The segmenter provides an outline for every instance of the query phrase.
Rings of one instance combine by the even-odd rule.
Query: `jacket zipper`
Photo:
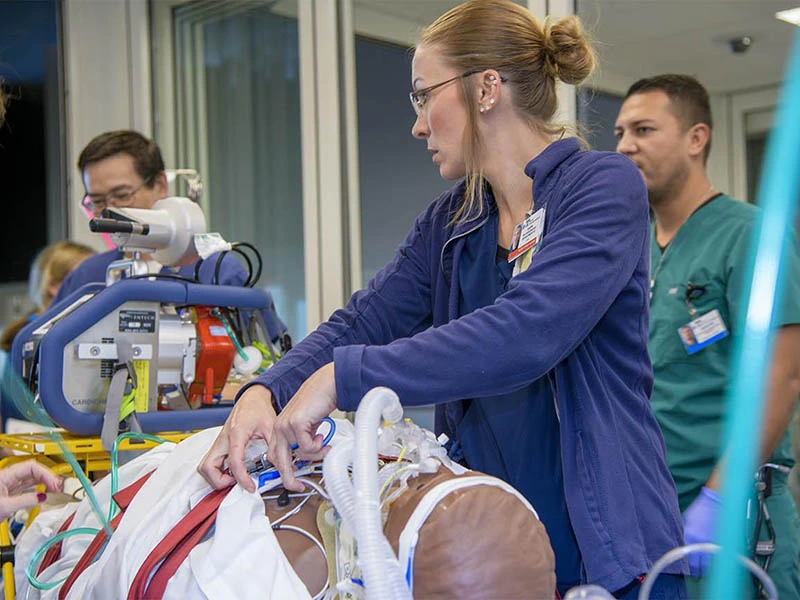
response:
[[[559,423],[561,423],[560,418],[560,414],[557,400],[557,396],[556,387],[554,379],[554,375],[552,375],[550,371],[547,374],[548,381],[550,385],[553,397],[554,407],[556,416]]]
[[[440,255],[440,268],[444,273],[444,266],[443,261],[444,253],[449,243],[453,241],[463,237],[475,231],[484,225],[489,219],[489,214],[479,223],[472,228],[464,232],[454,236],[448,239],[443,246]]]

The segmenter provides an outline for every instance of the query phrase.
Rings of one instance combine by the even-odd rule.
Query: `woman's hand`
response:
[[[221,489],[238,483],[249,492],[254,492],[256,487],[244,464],[244,448],[251,439],[260,438],[269,443],[276,417],[276,413],[273,407],[271,390],[261,385],[254,385],[243,393],[237,401],[219,435],[199,465],[197,469],[213,488]],[[227,469],[223,463],[227,457]]]
[[[275,420],[272,432],[272,437],[269,441],[268,459],[280,472],[284,488],[291,491],[302,492],[305,486],[294,478],[291,446],[296,443],[298,457],[305,460],[320,460],[327,451],[322,446],[323,436],[316,433],[322,419],[336,409],[336,393],[334,363],[331,362],[317,370],[312,376],[308,378]]]
[[[14,464],[0,470],[0,520],[6,519],[12,516],[20,509],[33,507],[45,501],[47,497],[45,493],[30,492],[20,493],[39,483],[44,484],[47,490],[51,492],[60,492],[63,488],[63,479],[35,460],[30,460]]]

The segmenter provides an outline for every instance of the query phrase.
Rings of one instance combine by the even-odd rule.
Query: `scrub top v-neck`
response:
[[[750,236],[755,220],[755,207],[719,194],[698,208],[685,222],[668,245],[663,249],[656,243],[655,234],[651,238],[651,278],[650,326],[648,347],[654,370],[654,386],[651,398],[651,405],[662,430],[667,450],[667,462],[677,488],[681,511],[685,510],[695,499],[720,459],[723,423],[726,412],[726,391],[731,377],[730,362],[734,342],[738,334],[737,321],[745,279]],[[729,334],[694,353],[689,354],[678,332],[692,320],[717,310]],[[784,298],[777,325],[800,323],[800,269],[796,253],[792,252],[786,268]],[[793,464],[788,431],[769,461],[787,465]]]
[[[566,508],[560,448],[560,430],[552,388],[548,379],[544,377],[516,391],[500,395],[466,400],[463,419],[458,428],[458,439],[468,466],[510,482],[532,503],[547,531],[556,557],[556,575],[559,592],[563,593],[583,580],[581,556]],[[484,225],[468,235],[458,266],[460,317],[493,303],[507,288],[512,278],[513,264],[507,261],[508,251],[497,244],[498,213],[494,210]],[[514,340],[510,338],[504,348],[485,348],[485,360],[501,360],[518,350]],[[509,471],[504,455],[524,455],[528,460],[520,462],[523,467],[515,472]],[[534,332],[519,332],[520,336],[538,334]]]

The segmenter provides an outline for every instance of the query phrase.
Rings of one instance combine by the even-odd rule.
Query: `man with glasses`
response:
[[[164,164],[159,146],[136,131],[121,130],[106,132],[92,139],[79,155],[78,166],[87,192],[81,203],[94,217],[100,216],[106,207],[149,209],[158,201],[168,196],[168,187]],[[66,278],[53,302],[58,302],[85,284],[105,281],[107,268],[112,262],[123,258],[122,251],[115,249],[96,255],[85,261]],[[218,283],[224,285],[243,285],[247,274],[235,258],[225,257],[222,262]],[[194,278],[194,265],[190,264],[179,268],[163,267],[150,259],[151,272],[165,271],[190,278]],[[199,279],[205,283],[213,283],[215,261],[213,257],[201,265]]]

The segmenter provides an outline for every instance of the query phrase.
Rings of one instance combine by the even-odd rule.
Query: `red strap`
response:
[[[62,542],[58,542],[58,543],[50,547],[46,553],[36,573],[37,577],[47,568],[57,561],[60,557],[62,548]],[[73,521],[75,516],[75,511],[62,523],[56,534],[62,533],[67,530]]]
[[[113,495],[113,498],[116,503],[123,512],[131,503],[136,495],[154,472],[156,471],[154,470],[145,474],[125,488]]]
[[[162,600],[168,582],[191,552],[200,542],[206,534],[214,525],[216,518],[216,511],[210,515],[186,537],[182,540],[178,544],[157,569],[150,581],[145,592],[144,598]]]
[[[58,599],[64,600],[77,579],[94,561],[99,553],[106,544],[107,536],[105,529],[101,529],[84,552],[59,590]],[[111,530],[115,531],[124,515],[124,511],[129,505],[135,495],[149,478],[154,471],[150,471],[133,483],[114,495],[114,499],[119,504],[122,511],[115,516],[110,523]]]
[[[69,575],[59,591],[58,600],[64,600],[72,586],[78,578],[94,561],[97,555],[105,545],[107,539],[107,535],[105,529],[101,529],[96,535]],[[113,518],[110,524],[112,531],[116,529],[124,514],[121,512]]]
[[[150,595],[147,585],[151,573],[161,561],[166,559],[175,551],[176,557],[169,564],[165,573],[166,579],[159,578],[157,585],[162,595],[167,581],[172,575],[180,564],[208,530],[215,520],[217,509],[233,487],[215,490],[207,495],[174,526],[172,530],[162,539],[150,553],[140,567],[131,585],[127,598],[129,600],[141,600],[145,598],[160,598],[161,596]],[[176,562],[180,556],[180,562]]]

